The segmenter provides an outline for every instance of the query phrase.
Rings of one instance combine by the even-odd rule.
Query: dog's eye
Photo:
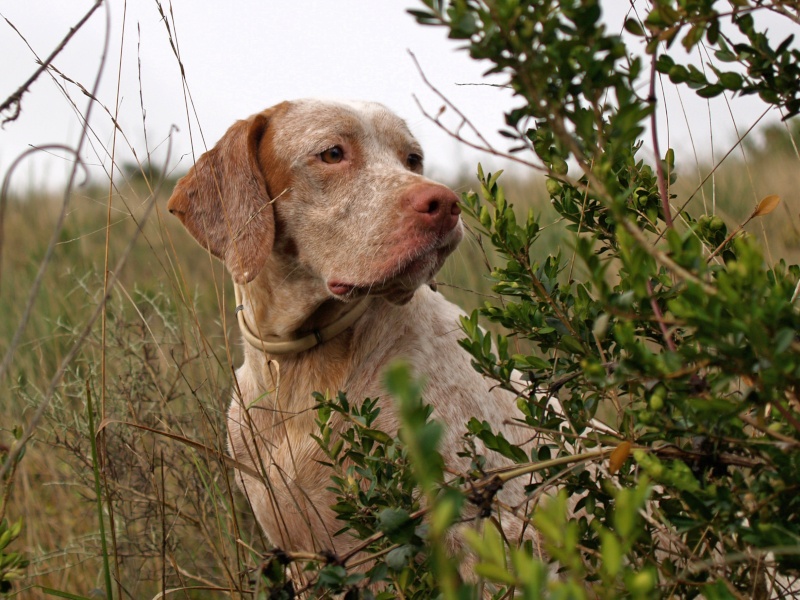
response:
[[[322,161],[328,164],[336,164],[342,161],[344,157],[344,151],[342,147],[337,145],[327,149],[319,154]]]
[[[421,169],[423,160],[421,155],[414,153],[408,155],[406,161],[406,165],[409,170],[416,171]]]

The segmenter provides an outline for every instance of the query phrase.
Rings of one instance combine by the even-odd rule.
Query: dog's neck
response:
[[[244,339],[254,347],[272,354],[297,354],[333,339],[354,324],[367,308],[370,300],[366,298],[350,302],[344,302],[331,297],[316,279],[295,271],[291,273],[277,273],[267,270],[249,284],[236,286],[237,317]]]

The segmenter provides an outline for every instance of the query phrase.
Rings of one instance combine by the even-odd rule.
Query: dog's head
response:
[[[458,198],[449,188],[423,177],[423,152],[403,121],[380,104],[368,103],[344,103],[314,100],[285,102],[234,124],[212,150],[204,154],[186,176],[179,181],[167,206],[171,213],[176,214],[198,242],[223,261],[238,284],[251,281],[263,270],[270,256],[310,275],[329,296],[347,300],[367,294],[383,295],[395,302],[407,301],[418,286],[430,280],[463,237]]]

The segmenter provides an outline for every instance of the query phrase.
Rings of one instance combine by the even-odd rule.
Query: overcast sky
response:
[[[494,87],[458,86],[462,83],[480,83],[484,67],[471,61],[439,28],[421,27],[404,11],[414,2],[380,3],[366,0],[274,2],[246,1],[227,3],[196,0],[173,0],[174,30],[193,103],[192,130],[195,151],[204,149],[197,123],[209,148],[233,122],[288,98],[315,97],[374,100],[385,104],[405,118],[425,148],[432,171],[447,175],[480,157],[454,142],[424,118],[413,99],[413,94],[434,113],[442,104],[424,84],[408,52],[413,51],[429,78],[489,134],[502,126],[502,110],[511,105],[510,94]],[[174,137],[175,157],[191,152],[189,129],[178,63],[170,47],[167,31],[154,0],[130,0],[124,16],[122,0],[110,1],[111,41],[99,96],[110,111],[115,104],[123,15],[125,30],[121,69],[119,124],[140,158],[146,153],[137,59],[141,58],[141,90],[146,116],[147,145],[152,149],[165,140],[173,123],[181,130]],[[30,144],[75,143],[80,126],[74,110],[50,76],[43,75],[24,98],[21,117],[0,131],[0,169],[3,173],[13,158]],[[46,56],[93,3],[89,1],[28,1],[0,3],[0,13],[15,25],[40,57]],[[102,53],[106,14],[100,9],[53,63],[67,76],[91,89]],[[36,69],[35,58],[24,42],[6,23],[0,23],[0,55],[15,59],[1,61],[0,96],[4,99]],[[21,182],[63,178],[67,166],[38,156],[15,176]],[[94,142],[98,155],[110,144],[112,130],[108,116],[96,108],[92,120],[101,143]],[[66,85],[71,97],[83,112],[87,100],[73,85]],[[84,155],[94,164],[102,160],[90,148]],[[180,170],[192,165],[190,155],[183,157]],[[118,152],[125,150],[126,142],[118,140]]]
[[[109,0],[110,44],[98,98],[113,112],[119,79],[119,123],[126,139],[117,139],[117,154],[129,162],[131,145],[142,159],[148,149],[161,148],[154,156],[161,161],[172,124],[178,126],[171,165],[182,171],[191,165],[192,140],[198,154],[215,142],[232,122],[288,98],[315,97],[366,99],[384,103],[406,119],[426,150],[429,173],[450,179],[464,167],[471,172],[479,159],[492,171],[505,164],[457,144],[424,117],[413,100],[414,94],[429,111],[436,113],[442,103],[424,84],[408,52],[413,51],[431,82],[456,103],[498,148],[507,149],[507,141],[493,133],[503,125],[502,112],[516,102],[505,89],[477,85],[488,65],[473,62],[442,29],[418,26],[405,9],[422,7],[413,0],[396,2],[299,0],[290,2],[183,0],[163,0],[164,10],[174,14],[173,38],[178,44],[191,100],[184,94],[178,65],[155,0],[128,0]],[[0,13],[17,28],[33,50],[6,22],[0,22],[0,100],[7,98],[36,68],[35,55],[46,57],[67,32],[94,3],[90,0],[0,0]],[[56,143],[75,145],[81,125],[76,113],[51,76],[45,74],[23,98],[21,117],[0,130],[0,174],[29,145]],[[756,100],[739,106],[733,117],[720,99],[710,112],[705,102],[690,103],[690,95],[684,91],[685,113],[674,95],[670,96],[670,144],[680,147],[690,143],[689,131],[702,156],[708,155],[713,124],[715,146],[726,150],[735,138],[734,121],[743,132],[764,108]],[[107,12],[101,7],[53,63],[66,76],[91,89],[102,55]],[[68,168],[67,161],[40,156],[29,161],[15,174],[15,186],[49,187],[63,179]],[[95,107],[91,123],[97,136],[83,153],[87,162],[108,168],[112,129],[104,109]],[[619,24],[629,2],[613,0],[604,4],[613,11],[607,20]],[[59,80],[82,113],[87,100],[74,85]],[[190,102],[191,138],[185,103]],[[147,126],[143,125],[141,101],[144,105]]]

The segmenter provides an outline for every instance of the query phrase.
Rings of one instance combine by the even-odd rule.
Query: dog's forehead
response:
[[[337,138],[355,137],[361,139],[374,139],[393,146],[408,147],[418,147],[418,144],[403,120],[382,104],[365,101],[339,101],[315,99],[305,99],[286,102],[286,108],[273,124],[275,129],[274,142],[283,148],[293,147],[302,152],[312,152],[324,149],[315,147],[328,141],[335,142]]]

